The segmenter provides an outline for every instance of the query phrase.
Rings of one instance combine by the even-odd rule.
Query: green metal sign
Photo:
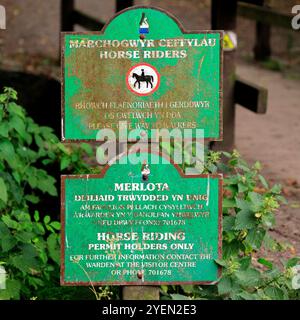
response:
[[[208,140],[222,140],[222,31],[185,31],[176,18],[159,9],[148,7],[136,7],[123,11],[112,19],[101,32],[62,33],[62,71],[63,75],[62,104],[63,140],[95,140],[99,129],[109,128],[117,132],[121,122],[125,123],[129,131],[135,129],[153,139],[153,130],[164,128],[169,129],[204,129],[204,138]]]
[[[158,155],[141,152],[136,162],[137,154],[130,153],[119,162],[107,167],[101,175],[62,176],[62,257],[61,280],[62,285],[75,285],[106,284],[127,285],[179,284],[188,283],[202,284],[216,282],[220,275],[218,267],[214,260],[221,257],[221,218],[222,180],[220,175],[184,175],[176,165]]]

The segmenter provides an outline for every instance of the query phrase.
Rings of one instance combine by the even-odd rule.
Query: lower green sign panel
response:
[[[220,175],[198,175],[184,176],[177,166],[167,161],[162,162],[161,156],[152,154],[152,159],[149,163],[149,153],[140,153],[140,164],[132,164],[137,156],[131,154],[127,156],[127,164],[115,163],[100,175],[62,176],[62,256],[61,285],[88,285],[93,284],[140,285],[193,283],[200,284],[215,282],[220,276],[218,267],[214,260],[221,257],[221,186],[222,180]]]

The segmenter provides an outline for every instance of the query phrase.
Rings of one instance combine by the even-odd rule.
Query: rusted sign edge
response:
[[[102,285],[143,285],[181,285],[185,284],[204,285],[212,285],[218,282],[222,274],[222,268],[218,264],[218,279],[213,281],[158,281],[154,282],[138,280],[140,281],[128,281],[130,282],[123,281],[119,282],[113,281],[94,282],[86,281],[87,282],[79,281],[80,282],[72,281],[65,281],[65,181],[69,179],[75,179],[104,178],[108,169],[112,166],[108,163],[103,169],[100,174],[63,175],[61,175],[61,207],[60,218],[61,224],[61,258],[60,281],[61,286],[79,286]],[[176,169],[182,178],[214,178],[218,179],[218,259],[222,259],[222,206],[223,184],[223,175],[219,173],[209,174],[189,175],[185,175],[182,169],[169,157],[164,153],[145,150],[140,150],[141,153],[147,152],[149,154],[155,154],[168,160]],[[135,152],[128,152],[127,155]],[[121,155],[125,156],[125,154]]]
[[[65,77],[64,67],[65,55],[65,35],[102,35],[105,31],[108,26],[116,17],[125,12],[136,9],[153,9],[162,12],[174,20],[183,34],[219,34],[220,38],[220,70],[219,89],[220,87],[219,96],[219,136],[212,138],[204,138],[205,142],[219,141],[223,141],[223,36],[224,30],[186,30],[176,16],[161,8],[153,6],[132,6],[120,11],[111,17],[100,31],[76,32],[61,32],[60,35],[61,59],[61,141],[66,143],[75,142],[85,142],[98,141],[95,139],[66,139],[65,136],[65,85],[64,81]],[[138,142],[138,139],[129,139],[128,142]],[[152,138],[148,139],[148,143],[153,142]],[[192,142],[197,140],[197,138],[192,138]],[[119,143],[119,138],[115,140]],[[185,138],[182,140],[186,140]],[[189,138],[189,142],[191,139]]]

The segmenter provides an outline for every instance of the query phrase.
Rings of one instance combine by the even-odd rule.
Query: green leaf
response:
[[[50,221],[51,220],[49,215],[46,215],[43,220],[44,222],[44,224],[48,224]]]
[[[250,268],[246,270],[238,270],[235,274],[238,280],[239,284],[246,287],[250,287],[257,286],[260,282],[260,272],[255,269],[251,268]]]
[[[275,227],[276,222],[274,214],[271,212],[267,212],[269,213],[265,213],[262,217],[262,221],[263,225],[264,225],[269,228],[273,227],[274,225]]]
[[[20,166],[19,162],[19,158],[15,152],[14,146],[13,145],[10,141],[6,140],[0,142],[0,150],[1,150],[0,154],[0,158],[4,159],[12,169],[18,169],[19,165]]]
[[[2,250],[3,252],[7,252],[13,248],[16,244],[17,242],[15,238],[10,234],[7,235],[2,237],[1,238],[1,242]]]
[[[236,207],[240,209],[246,210],[250,210],[251,206],[251,203],[248,201],[244,199],[238,198],[236,198]]]
[[[27,179],[28,182],[31,188],[35,188],[37,185],[37,181],[38,183],[36,176],[36,170],[35,168],[30,166],[31,167],[28,167],[26,171]]]
[[[6,100],[17,100],[17,91],[10,87],[4,87],[4,95],[6,96]]]
[[[180,294],[170,294],[170,295],[173,301],[174,300],[190,300],[192,299],[187,296]]]
[[[50,226],[55,229],[58,230],[62,229],[61,228],[61,226],[60,222],[54,221],[50,223]]]
[[[281,192],[282,187],[281,186],[280,184],[275,184],[271,189],[270,191],[273,193],[278,194],[282,193]]]
[[[39,189],[42,190],[44,192],[46,192],[53,196],[57,196],[57,191],[55,185],[56,179],[51,176],[47,175],[47,174],[44,170],[40,170],[38,171]]]
[[[161,285],[161,290],[165,293],[169,292],[168,291],[168,288],[170,288],[166,285]]]
[[[44,235],[45,234],[45,230],[42,224],[38,222],[36,222],[33,226],[33,228],[34,232],[40,235]]]
[[[235,223],[235,229],[238,230],[249,229],[253,228],[256,224],[256,220],[254,215],[252,211],[246,209],[242,209],[237,213]]]
[[[278,201],[284,204],[288,204],[288,200],[287,202],[286,198],[282,197],[284,196],[278,195],[276,197]]]
[[[273,300],[283,300],[284,296],[284,294],[282,290],[276,287],[272,286],[268,287],[264,290],[264,292],[265,294]]]
[[[269,186],[266,180],[262,175],[258,175],[260,181],[263,187],[267,189],[269,188]]]
[[[60,170],[64,170],[65,169],[70,165],[71,161],[72,160],[68,157],[64,157],[61,159],[60,166]]]
[[[242,244],[241,242],[237,240],[234,240],[229,243],[225,242],[223,242],[223,259],[226,259],[230,257],[238,255],[239,252],[242,248]]]
[[[16,238],[20,241],[24,243],[28,243],[32,241],[30,240],[35,237],[35,234],[32,232],[20,231],[16,236]]]
[[[40,201],[39,197],[38,197],[34,195],[26,195],[24,198],[28,201],[34,204],[36,204]]]
[[[260,162],[258,161],[256,161],[253,167],[253,169],[260,171],[262,168],[262,166]]]
[[[248,186],[247,185],[243,183],[239,183],[238,186],[238,192],[241,193],[242,193],[248,190]]]
[[[19,211],[15,211],[15,215],[17,220],[22,223],[22,227],[24,227],[28,224],[27,223],[31,224],[31,217],[29,213],[25,212],[21,212],[18,210]]]
[[[253,211],[259,211],[263,203],[263,196],[261,194],[254,192],[249,192],[248,195],[252,203],[251,207]]]
[[[266,233],[266,231],[262,228],[256,228],[254,229],[249,231],[245,240],[250,244],[252,248],[256,250],[260,249],[261,246]]]
[[[222,207],[225,208],[232,208],[236,206],[236,201],[233,199],[224,198],[222,203]]]
[[[224,178],[224,184],[225,186],[230,185],[237,185],[239,182],[239,178],[236,176],[229,176],[231,177]]]
[[[6,289],[2,290],[0,290],[0,300],[5,300],[16,299],[16,300],[20,299],[21,282],[19,280],[11,279],[7,279],[6,284]]]
[[[5,137],[3,138],[8,138],[9,134],[9,126],[7,121],[0,123],[0,136]]]
[[[11,142],[6,140],[2,140],[0,144],[1,150],[1,157],[6,160],[10,160],[11,157],[15,155],[14,147],[13,146]]]
[[[2,173],[2,176],[5,181],[7,188],[10,192],[9,193],[8,199],[12,201],[10,202],[16,202],[17,205],[22,205],[24,202],[24,198],[23,200],[24,193],[23,188],[18,185],[15,181],[15,180],[9,173],[10,170],[6,170],[8,171]],[[9,208],[8,206],[7,210]],[[1,164],[1,160],[0,162]]]
[[[7,95],[5,94],[0,94],[0,102],[1,104],[6,102],[7,98]]]
[[[239,262],[240,264],[240,268],[241,270],[245,270],[248,269],[251,263],[251,258],[250,256],[246,256],[246,257],[241,258]]]
[[[41,135],[35,134],[34,137],[36,145],[40,148],[43,148],[44,144],[44,142],[42,138],[39,136]]]
[[[16,115],[24,119],[25,117],[25,111],[22,107],[18,105],[14,102],[10,102],[8,106],[8,110],[10,114]]]
[[[19,225],[16,221],[11,219],[10,216],[6,215],[2,215],[2,220],[6,225],[8,227],[12,229],[18,229]]]
[[[12,175],[18,184],[20,184],[21,180],[20,174],[16,171],[12,172]]]
[[[17,116],[13,116],[10,120],[9,122],[9,126],[11,130],[16,130],[19,135],[22,139],[26,140],[26,132],[24,120]]]
[[[41,126],[40,129],[41,133],[45,139],[46,140],[50,140],[53,136],[53,129],[49,127],[45,126]]]
[[[266,233],[265,237],[264,238],[264,246],[267,250],[268,249],[272,251],[276,251],[278,249],[278,245],[277,243],[272,237],[269,233]]]
[[[0,177],[0,199],[5,203],[7,203],[8,198],[7,189],[6,185],[3,179],[3,178]]]
[[[286,267],[289,268],[296,266],[300,260],[300,257],[292,257],[294,258],[290,258],[286,263]]]
[[[37,258],[37,254],[36,250],[33,245],[29,244],[24,244],[21,248],[21,250],[22,254],[14,255],[16,256],[11,256],[9,261],[13,266],[17,268],[21,271],[25,273],[31,272],[31,269],[38,270],[40,266],[38,261]]]
[[[223,221],[223,231],[225,232],[229,232],[234,228],[235,222],[235,217],[233,216],[224,216]]]
[[[251,170],[247,165],[245,162],[241,161],[239,161],[236,166],[238,168],[244,171],[245,172],[249,172]]]
[[[56,231],[49,225],[51,224],[47,224],[45,227],[48,231],[52,232],[52,233]]]
[[[58,264],[60,264],[60,248],[57,236],[55,233],[52,233],[47,239],[47,246],[49,253],[49,255],[53,261],[54,261]]]
[[[185,293],[190,294],[194,292],[194,286],[192,285],[181,285],[181,287]]]
[[[66,146],[61,143],[59,141],[56,145],[57,148],[61,151],[66,154],[69,154],[69,150],[65,147]]]
[[[231,158],[231,154],[229,152],[223,151],[222,152],[222,153],[225,157],[230,158]]]
[[[9,229],[5,224],[4,222],[0,220],[0,239],[5,236],[10,234],[10,230]]]
[[[250,293],[246,291],[242,291],[244,292],[238,293],[238,297],[239,295],[242,299],[247,300],[258,300],[260,299],[259,295],[258,295],[254,293]]]
[[[34,215],[34,219],[37,223],[39,221],[40,217],[39,216],[39,212],[36,210],[35,209]]]
[[[223,267],[226,267],[227,265],[226,261],[221,259],[215,259],[214,261],[219,265]]]
[[[216,172],[218,168],[217,167],[216,165],[212,164],[208,165],[207,167],[209,171],[209,172],[214,173]]]
[[[44,281],[43,281],[40,279],[32,277],[30,277],[29,280],[30,285],[31,285],[36,289],[38,289],[38,287],[46,286],[45,285]]]
[[[226,276],[225,276],[221,278],[217,285],[218,290],[218,294],[220,295],[224,295],[229,294],[232,290],[232,281],[230,277]]]
[[[269,269],[273,269],[273,265],[270,261],[263,258],[259,258],[257,261],[261,264],[265,266]]]

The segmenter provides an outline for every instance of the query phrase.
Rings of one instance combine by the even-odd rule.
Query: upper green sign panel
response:
[[[157,129],[204,129],[204,137],[208,140],[222,140],[222,31],[185,31],[174,17],[159,9],[148,7],[134,7],[118,14],[105,26],[102,32],[74,33],[64,33],[62,38],[63,98],[62,107],[63,127],[62,140],[95,140],[99,130],[106,128],[112,129],[118,135],[119,126],[125,127],[129,130],[136,129],[144,136],[146,132],[149,138],[157,136]],[[193,137],[196,137],[194,130]]]

